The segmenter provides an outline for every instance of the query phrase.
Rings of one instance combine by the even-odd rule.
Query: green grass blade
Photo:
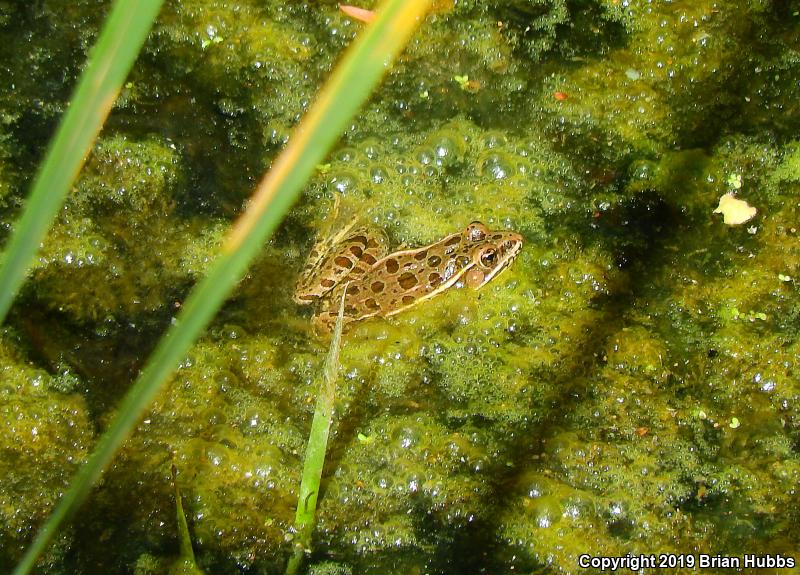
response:
[[[304,464],[296,512],[295,523],[297,534],[293,552],[287,564],[286,575],[296,575],[311,544],[320,483],[324,465],[334,406],[337,379],[340,365],[339,357],[345,302],[346,286],[341,299],[338,315],[324,368],[321,385],[319,389],[304,459]]]
[[[53,139],[37,174],[23,213],[16,225],[4,252],[0,266],[0,323],[4,320],[16,294],[24,281],[26,272],[91,148],[158,13],[163,0],[117,0],[113,6],[100,35],[89,57],[88,65],[81,75],[69,106]]]
[[[134,384],[123,399],[115,417],[34,540],[16,571],[16,575],[28,573],[35,560],[52,538],[63,521],[77,509],[120,445],[127,437],[164,382],[220,307],[231,289],[243,275],[248,265],[280,222],[313,172],[374,88],[387,68],[405,44],[426,11],[430,0],[386,0],[379,9],[379,16],[351,46],[272,168],[259,185],[250,204],[233,228],[207,275],[190,293],[175,323],[159,343]]]

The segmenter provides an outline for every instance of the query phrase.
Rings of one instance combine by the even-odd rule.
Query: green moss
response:
[[[0,201],[4,205],[8,203],[12,189],[12,184],[17,174],[11,161],[13,147],[10,135],[6,131],[6,118],[0,119],[0,152]]]
[[[86,456],[93,438],[93,430],[84,398],[73,390],[69,392],[61,391],[62,382],[41,369],[32,367],[29,361],[13,342],[13,335],[6,330],[0,345],[0,364],[2,368],[0,393],[0,489],[0,567],[7,572],[21,556],[35,527],[54,506],[69,479]],[[68,531],[61,535],[54,548],[44,558],[43,563],[57,572],[62,572],[60,567],[61,555],[72,542],[72,533]]]
[[[795,141],[790,143],[784,148],[782,160],[773,173],[774,178],[779,182],[784,182],[796,184],[800,181],[800,142]]]
[[[540,215],[564,213],[579,192],[580,178],[566,159],[540,137],[518,138],[495,131],[484,131],[471,122],[458,118],[437,127],[429,128],[402,140],[397,138],[380,141],[370,138],[356,145],[343,148],[336,152],[325,173],[320,173],[307,191],[309,198],[323,193],[341,194],[346,210],[356,206],[367,206],[363,218],[383,227],[401,243],[429,243],[453,232],[454,221],[463,226],[476,218],[496,227],[522,229],[534,234],[544,234]]]
[[[174,462],[198,565],[210,572],[229,572],[234,564],[259,568],[280,563],[282,544],[293,521],[305,433],[286,418],[285,405],[275,394],[263,393],[263,383],[242,373],[242,364],[248,364],[254,343],[246,341],[241,345],[222,334],[245,336],[235,329],[223,329],[218,344],[210,343],[197,346],[140,425],[137,433],[126,445],[115,468],[108,473],[109,488],[95,499],[107,523],[114,521],[126,526],[124,532],[114,532],[115,556],[104,559],[110,563],[136,560],[143,540],[151,541],[151,548],[162,553],[165,539],[174,550],[177,538],[174,495],[170,485],[170,467]],[[136,509],[120,509],[118,500],[135,496],[138,502]],[[282,382],[291,377],[289,370],[281,368]],[[101,523],[87,526],[89,530],[106,528]],[[291,390],[284,389],[286,403],[291,400]],[[261,342],[254,348],[265,349]]]
[[[49,565],[164,573],[175,554],[174,504],[168,478],[173,452],[200,565],[209,573],[280,572],[286,555],[303,450],[326,345],[310,329],[310,311],[293,305],[292,288],[316,232],[330,219],[334,196],[341,199],[340,221],[357,216],[387,232],[393,247],[428,245],[474,220],[523,233],[526,246],[512,268],[478,292],[457,288],[393,317],[355,324],[345,337],[335,426],[312,563],[314,572],[515,571],[574,573],[575,555],[675,552],[793,552],[797,538],[792,491],[800,470],[797,462],[800,244],[798,230],[797,18],[781,3],[531,1],[442,3],[314,179],[210,331],[186,360],[79,519],[80,542],[67,536]],[[332,65],[362,27],[329,3],[306,5],[195,0],[168,5],[43,251],[12,321],[30,358],[11,351],[0,358],[10,383],[8,426],[29,422],[6,438],[16,464],[0,493],[17,504],[6,507],[4,545],[12,558],[32,532],[89,442],[88,402],[100,425],[193,282],[202,274],[256,181],[271,163]],[[78,2],[60,19],[51,6],[0,8],[0,34],[15,90],[1,90],[0,187],[7,230],[99,16],[94,4]],[[712,213],[721,195],[733,191],[759,210],[752,222],[732,228]],[[30,424],[44,419],[45,447],[31,449]]]
[[[747,58],[757,48],[750,45],[757,22],[770,21],[770,14],[760,6],[741,3],[735,9],[719,11],[713,2],[682,2],[658,7],[629,3],[622,18],[629,32],[626,44],[571,70],[555,74],[549,79],[541,96],[541,104],[548,114],[570,125],[566,136],[574,140],[576,146],[585,146],[581,139],[590,138],[596,142],[594,146],[612,154],[632,149],[638,155],[650,156],[662,153],[678,143],[684,147],[706,142],[704,135],[716,133],[722,126],[710,122],[727,122],[747,103],[734,96],[739,91],[729,88],[742,82],[750,70]],[[566,94],[566,99],[553,98],[554,90]],[[618,14],[624,9],[620,5],[612,10]]]
[[[308,571],[310,575],[351,575],[352,573],[350,568],[341,564],[328,561],[317,563],[309,566]]]
[[[199,218],[183,219],[176,214],[177,192],[184,185],[180,159],[174,145],[163,139],[151,137],[140,141],[116,136],[99,142],[71,196],[50,233],[34,269],[32,285],[38,300],[49,307],[56,308],[81,322],[95,322],[119,316],[128,317],[164,309],[169,303],[168,298],[206,267],[219,243],[222,230],[219,223]]]
[[[174,145],[156,138],[132,141],[123,136],[112,136],[97,143],[89,163],[77,184],[66,209],[85,212],[89,215],[106,219],[124,214],[135,227],[139,227],[156,215],[167,216],[175,204],[173,194],[180,184],[180,159]]]
[[[353,437],[339,439],[347,442],[348,448],[326,488],[319,512],[319,533],[327,543],[339,545],[346,540],[353,553],[349,558],[353,565],[372,566],[382,564],[392,572],[406,572],[420,565],[424,560],[425,532],[433,526],[440,530],[438,537],[448,537],[486,511],[482,499],[486,494],[497,446],[485,431],[475,428],[448,429],[428,415],[376,417],[365,424],[361,433],[370,439],[366,441]],[[426,509],[425,517],[418,516],[417,509]],[[383,555],[388,549],[392,553],[387,557]]]

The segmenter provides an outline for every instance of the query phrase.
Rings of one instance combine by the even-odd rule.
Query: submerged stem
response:
[[[317,399],[306,451],[295,519],[296,538],[293,553],[287,565],[286,575],[293,575],[297,573],[310,546],[315,519],[315,514],[330,429],[334,407],[336,384],[339,368],[339,354],[343,321],[344,307],[347,285],[342,294],[339,311],[325,364],[323,375]]]
[[[191,537],[183,508],[181,495],[177,480],[177,469],[175,463],[171,467],[172,480],[175,492],[177,528],[179,540],[180,555],[177,564],[170,569],[170,575],[203,575],[196,562],[191,541]]]

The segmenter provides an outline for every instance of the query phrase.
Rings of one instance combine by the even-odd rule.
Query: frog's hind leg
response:
[[[298,280],[295,296],[295,302],[303,304],[322,297],[347,278],[357,279],[362,275],[377,261],[388,253],[388,240],[383,230],[371,230],[365,227],[353,228],[351,224],[345,231],[324,242],[319,242],[313,248],[306,265]]]
[[[388,240],[382,231],[371,230],[365,227],[360,227],[350,231],[348,235],[332,246],[320,265],[320,277],[330,279],[332,283],[326,281],[330,289],[349,279],[357,280],[377,261],[388,253]]]
[[[319,228],[317,235],[296,283],[293,300],[299,305],[308,305],[332,289],[336,282],[329,285],[324,271],[332,257],[336,256],[337,247],[352,230],[358,221],[354,218],[344,224],[339,226],[340,206],[340,194],[333,194],[333,204]]]

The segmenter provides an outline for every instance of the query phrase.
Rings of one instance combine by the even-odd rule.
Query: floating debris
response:
[[[727,225],[739,225],[750,221],[757,213],[757,209],[749,205],[746,201],[736,198],[733,193],[726,193],[720,198],[718,206],[713,213],[721,213],[723,216],[723,222]]]
[[[375,19],[376,15],[374,11],[353,6],[340,4],[339,9],[347,15],[357,20],[367,23],[371,22]]]
[[[740,190],[742,187],[742,175],[737,173],[731,173],[728,177],[726,181],[727,185],[733,190]]]

